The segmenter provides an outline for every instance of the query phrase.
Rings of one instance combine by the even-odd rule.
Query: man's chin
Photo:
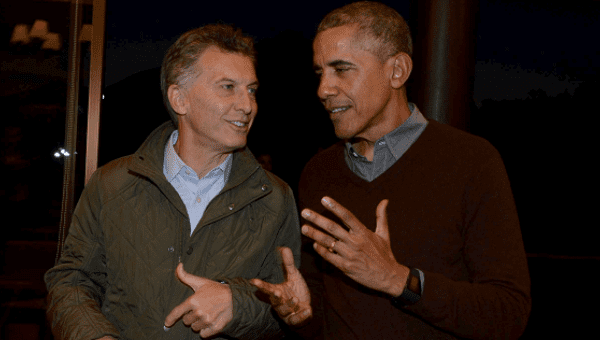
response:
[[[230,142],[221,144],[220,147],[221,152],[225,153],[229,153],[242,149],[246,147],[246,141],[242,142],[241,141],[237,142],[230,141]]]
[[[344,139],[342,140],[354,138],[353,132],[348,130],[336,127],[335,128],[335,134],[338,139]]]

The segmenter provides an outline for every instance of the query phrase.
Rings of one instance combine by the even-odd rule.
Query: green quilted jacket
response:
[[[263,170],[247,149],[235,151],[230,177],[222,191],[211,201],[194,233],[190,236],[190,224],[184,203],[163,174],[164,147],[174,127],[169,121],[153,132],[135,154],[115,160],[97,170],[85,188],[75,210],[63,254],[58,264],[46,273],[45,279],[49,294],[47,313],[55,339],[94,339],[109,335],[119,339],[200,339],[199,335],[179,321],[167,332],[163,328],[165,318],[173,308],[187,299],[194,292],[175,277],[175,270],[180,256],[186,270],[195,275],[229,282],[233,296],[233,319],[215,339],[265,339],[281,337],[282,330],[269,304],[258,300],[247,280],[255,278],[277,283],[284,280],[277,246],[291,247],[298,267],[300,256],[300,233],[297,212],[292,192],[288,185],[272,174]]]

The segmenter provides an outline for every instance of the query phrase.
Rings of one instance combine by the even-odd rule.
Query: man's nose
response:
[[[321,100],[325,100],[329,97],[337,95],[338,93],[337,87],[335,83],[331,79],[331,77],[327,77],[324,75],[322,75],[319,84],[318,90],[317,92],[318,96]]]
[[[236,102],[236,110],[243,112],[245,114],[250,114],[252,111],[254,102],[254,98],[252,94],[250,94],[248,90],[244,91],[240,91],[242,92],[238,97],[237,101]]]

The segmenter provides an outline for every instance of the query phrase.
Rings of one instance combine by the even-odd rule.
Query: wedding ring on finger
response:
[[[330,253],[334,253],[335,252],[334,248],[337,241],[337,239],[334,239],[331,244],[328,248],[328,250]]]

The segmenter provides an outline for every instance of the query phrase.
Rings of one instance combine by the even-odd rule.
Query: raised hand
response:
[[[315,241],[314,248],[324,259],[331,263],[355,281],[367,287],[395,296],[401,295],[410,270],[397,262],[391,250],[386,210],[389,200],[382,200],[376,210],[376,219],[377,225],[375,233],[367,229],[351,212],[329,197],[324,197],[321,202],[326,208],[340,218],[344,225],[348,227],[348,231],[336,223],[309,209],[303,209],[302,216],[307,220],[320,227],[323,231],[304,224],[301,232]]]
[[[269,299],[273,309],[277,312],[280,318],[289,325],[298,326],[302,324],[312,316],[312,310],[310,304],[310,294],[305,281],[300,273],[295,266],[292,251],[286,247],[280,247],[278,250],[283,260],[285,280],[282,284],[273,284],[257,279],[250,280],[250,283],[269,296]]]
[[[172,310],[165,320],[165,327],[169,328],[181,318],[184,324],[191,327],[194,331],[199,331],[202,338],[209,337],[218,333],[232,320],[233,316],[232,294],[228,285],[219,283],[208,279],[190,274],[185,271],[181,262],[176,268],[176,274],[179,280],[194,290],[194,294]]]

